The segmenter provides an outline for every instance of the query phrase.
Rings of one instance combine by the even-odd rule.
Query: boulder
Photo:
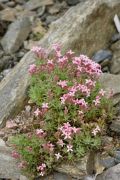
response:
[[[0,179],[19,179],[22,174],[21,173],[19,168],[18,167],[16,160],[12,157],[11,156],[11,149],[5,145],[5,143],[1,138],[0,140]]]
[[[56,43],[60,43],[64,51],[70,48],[78,54],[83,53],[89,55],[87,56],[92,56],[95,51],[97,52],[100,49],[106,47],[108,41],[112,35],[115,28],[111,22],[113,18],[115,13],[120,14],[120,0],[92,0],[90,1],[88,0],[85,2],[77,5],[71,8],[67,11],[65,15],[51,25],[49,32],[45,36],[38,44],[46,48],[51,49],[51,44]],[[35,62],[34,55],[29,51],[23,58],[20,62],[4,80],[0,84],[0,127],[4,127],[7,118],[14,115],[20,111],[22,107],[27,96],[26,91],[29,85],[29,78],[28,69],[29,65]],[[119,93],[119,84],[118,84],[120,77],[118,76],[114,76],[110,77],[106,76],[106,79],[102,81],[104,81],[112,79],[111,82],[107,81],[105,86],[110,86],[115,89],[115,93]],[[2,40],[2,46],[4,41],[6,45],[4,48],[11,51],[18,49],[18,46],[15,46],[15,49],[11,45],[10,40],[6,41],[8,42]],[[15,39],[16,32],[10,36]],[[24,34],[19,37],[22,44],[21,39],[23,40]],[[2,39],[7,39],[8,34]],[[23,34],[23,27],[22,29],[22,34]],[[112,82],[113,79],[115,82]],[[114,84],[117,83],[117,86]]]
[[[119,164],[115,166],[110,168],[96,178],[96,180],[120,180],[120,164]]]
[[[23,43],[23,42],[28,36],[31,30],[31,23],[29,17],[20,17],[22,18],[18,19],[11,24],[10,25],[8,29],[8,30],[4,36],[1,41],[1,44],[3,48],[6,53],[13,53],[17,51]]]
[[[79,163],[71,164],[73,165],[66,163],[68,164],[62,164],[56,167],[55,170],[61,173],[64,173],[73,177],[76,178],[82,179],[83,177],[87,175],[86,167],[88,158],[87,156],[85,157],[78,162]]]

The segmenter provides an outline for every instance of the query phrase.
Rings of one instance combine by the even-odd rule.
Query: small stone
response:
[[[113,157],[107,157],[103,159],[102,158],[101,162],[104,167],[107,168],[107,169],[116,165],[115,160]]]
[[[1,73],[0,75],[0,80],[1,82],[4,77]]]
[[[6,5],[10,7],[15,7],[15,5],[16,5],[14,1],[9,1],[11,2],[7,2]]]
[[[71,6],[74,5],[75,5],[81,1],[79,0],[66,0],[67,4]]]
[[[111,39],[111,43],[114,43],[120,40],[120,33],[116,33],[118,34],[114,34]]]
[[[22,58],[25,54],[25,52],[21,51],[16,55],[18,58]]]
[[[51,5],[53,5],[54,1],[53,3],[53,0],[30,0],[25,4],[25,8],[29,10],[34,10],[42,6]]]
[[[108,73],[109,71],[109,70],[108,66],[106,66],[102,68],[102,72],[104,73]]]
[[[48,8],[48,12],[53,15],[54,14],[60,13],[59,12],[61,8],[60,4],[57,3],[53,6],[49,6]]]
[[[3,74],[4,77],[8,75],[11,71],[11,69],[7,69],[3,70],[2,74]]]
[[[13,22],[16,18],[16,9],[12,8],[7,8],[1,11],[0,12],[0,19],[3,21]]]
[[[16,3],[21,5],[25,4],[25,0],[15,0]]]
[[[0,0],[0,3],[6,3],[10,0]]]
[[[92,60],[93,60],[97,63],[99,63],[105,60],[106,59],[107,59],[111,60],[113,55],[111,54],[113,53],[109,50],[98,50],[100,51],[96,52],[92,58]]]
[[[38,8],[37,11],[37,16],[40,17],[44,14],[46,7],[47,6],[42,6]]]
[[[56,16],[50,15],[46,17],[46,25],[48,25],[52,23],[54,21],[58,19],[58,17]]]
[[[26,176],[20,175],[20,180],[29,180]]]
[[[120,134],[120,119],[116,119],[118,120],[113,120],[111,126],[110,124],[110,129],[116,133]]]
[[[116,163],[120,163],[120,151],[115,151],[114,153],[115,161]]]
[[[70,180],[71,178],[71,176],[65,174],[59,173],[54,173],[54,179],[57,180]]]
[[[108,169],[104,172],[98,176],[97,176],[96,180],[120,180],[120,164],[117,165],[112,167]]]
[[[10,53],[16,52],[21,46],[26,38],[27,38],[31,30],[31,23],[29,19],[29,17],[20,17],[22,18],[18,19],[15,21],[9,26],[8,30],[4,36],[1,41],[1,44],[5,52]]]
[[[102,68],[106,66],[109,66],[110,64],[110,60],[109,59],[105,59],[105,60],[100,63],[100,64]]]
[[[39,41],[28,40],[30,41],[24,41],[24,48],[27,50],[32,50],[30,49],[34,46],[37,46],[38,42]]]

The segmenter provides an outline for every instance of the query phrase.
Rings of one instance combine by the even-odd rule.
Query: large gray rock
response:
[[[18,167],[17,163],[15,159],[11,157],[11,149],[5,145],[4,141],[1,138],[0,141],[0,179],[11,179],[15,180],[20,178],[21,173],[19,168]]]
[[[89,1],[89,0],[84,3],[79,4],[76,6],[69,9],[67,13],[57,21],[53,23],[48,33],[38,44],[42,46],[51,49],[51,44],[56,43],[60,43],[64,50],[71,48],[78,53],[84,53],[90,56],[96,51],[100,49],[105,47],[108,41],[112,35],[114,30],[114,26],[112,25],[111,21],[115,13],[120,14],[120,0],[93,0]],[[6,79],[3,80],[0,84],[0,122],[1,128],[4,124],[8,117],[12,116],[19,111],[22,107],[27,96],[26,93],[27,88],[29,85],[29,79],[28,68],[30,64],[36,62],[33,55],[30,51],[20,62],[13,70]],[[118,84],[120,77],[118,76],[113,78],[117,84],[116,88],[114,85],[114,82],[108,82],[105,84],[110,86],[110,83],[113,84],[112,88],[115,88],[115,92],[119,92],[119,88]],[[10,42],[5,42],[10,46],[9,50],[13,49]],[[12,38],[14,39],[15,34]]]
[[[120,180],[120,164],[119,164],[115,166],[110,168],[96,178],[96,180]]]
[[[79,163],[70,164],[66,163],[68,164],[62,164],[56,167],[55,170],[61,173],[64,173],[76,178],[82,179],[83,177],[87,175],[86,167],[88,158],[87,156],[85,157],[78,162]]]
[[[1,44],[3,48],[6,53],[13,53],[17,51],[23,43],[23,42],[28,36],[31,30],[31,23],[29,17],[20,17],[22,18],[18,19],[11,24],[8,29],[8,30],[4,36],[1,41]]]

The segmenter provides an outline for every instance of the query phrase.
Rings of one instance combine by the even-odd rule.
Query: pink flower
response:
[[[52,143],[48,142],[47,144],[43,144],[43,147],[44,149],[49,151],[52,152],[54,151],[54,145]]]
[[[62,88],[67,87],[67,81],[64,80],[64,81],[59,80],[61,81],[57,82],[58,85],[62,87]]]
[[[44,59],[42,58],[46,59],[47,57],[47,53],[44,48],[36,46],[35,46],[30,50],[33,52],[41,59]]]
[[[62,156],[59,154],[61,153],[59,153],[55,154],[55,155],[58,161]]]
[[[43,172],[39,172],[41,173],[38,175],[43,176],[45,175],[45,172],[41,171]]]
[[[102,89],[99,91],[99,95],[104,96],[105,95],[105,91]]]
[[[59,145],[63,147],[65,143],[64,143],[62,139],[59,139],[57,143]]]
[[[18,166],[18,167],[22,169],[25,168],[26,168],[27,163],[24,161],[23,161],[19,163]]]
[[[78,99],[74,100],[75,105],[79,105],[81,108],[86,109],[87,109],[88,105],[87,107],[87,102],[84,102],[86,101],[82,98],[83,99]]]
[[[96,82],[90,79],[86,79],[86,85],[90,88],[95,87]]]
[[[41,112],[38,107],[35,112],[34,110],[34,113],[37,118],[41,113]]]
[[[48,109],[48,103],[42,103],[42,108],[44,109]]]
[[[100,97],[98,96],[97,95],[95,100],[93,100],[93,101],[95,105],[96,106],[100,105]]]
[[[94,129],[93,129],[92,133],[95,137],[97,133],[101,131],[99,126],[97,124],[97,127]]]
[[[27,151],[32,152],[33,149],[31,149],[33,148],[28,146],[26,149]]]
[[[14,151],[12,153],[12,157],[16,158],[16,159],[20,158],[20,156],[18,152]]]
[[[73,148],[72,150],[73,146],[69,144],[68,146],[67,144],[67,152],[73,152]]]
[[[41,138],[41,137],[45,137],[46,133],[41,129],[37,129],[36,131],[36,135]]]
[[[35,64],[31,64],[29,68],[29,70],[28,70],[31,75],[35,73],[36,73],[37,69],[36,65]]]
[[[43,163],[37,167],[37,171],[44,171],[46,167],[46,165],[47,164]]]

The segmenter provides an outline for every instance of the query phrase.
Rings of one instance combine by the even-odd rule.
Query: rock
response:
[[[7,68],[9,64],[9,62],[11,59],[11,57],[6,55],[6,56],[1,57],[0,60],[0,71],[4,69],[3,68],[7,67],[5,68]]]
[[[6,3],[10,0],[0,0],[0,3]]]
[[[120,178],[120,164],[119,164],[115,166],[110,168],[96,178],[96,180],[119,180]]]
[[[120,102],[120,87],[118,82],[120,81],[120,75],[114,75],[106,73],[103,73],[100,78],[100,80],[99,80],[102,86],[107,92],[107,94],[110,94],[111,89],[113,94],[112,100],[113,98],[113,104],[115,105]]]
[[[21,173],[20,172],[19,168],[17,167],[17,163],[15,159],[11,157],[11,149],[6,146],[4,141],[1,138],[0,140],[0,179],[19,179]]]
[[[24,48],[27,50],[31,50],[34,45],[35,47],[38,43],[38,38],[37,41],[30,40],[28,41],[24,41]],[[40,38],[39,37],[39,39],[40,39]]]
[[[54,180],[73,180],[73,178],[65,174],[59,173],[54,173]]]
[[[111,39],[111,43],[114,43],[118,41],[119,39],[120,41],[120,33],[116,33],[118,34],[114,34]]]
[[[4,77],[8,75],[11,71],[11,69],[7,69],[3,70],[2,74],[3,74]]]
[[[2,21],[6,21],[11,22],[15,21],[16,17],[16,9],[14,8],[7,8],[1,11],[0,12],[0,18]]]
[[[71,176],[75,178],[79,178],[79,179],[83,178],[86,174],[87,176],[86,167],[88,157],[83,157],[85,158],[81,159],[81,161],[72,165],[68,164],[62,164],[56,167],[55,169],[57,172],[64,173]]]
[[[102,72],[105,73],[109,73],[109,69],[108,66],[106,66],[102,68]]]
[[[112,45],[111,48],[113,51],[113,55],[114,53],[112,60],[111,59],[110,71],[111,73],[116,74],[120,73],[120,41],[118,41]]]
[[[61,8],[61,5],[57,3],[53,6],[49,6],[48,8],[48,12],[53,15],[54,14],[60,13],[59,12]]]
[[[115,133],[120,134],[120,118],[116,119],[113,120],[111,126],[110,124],[110,129],[115,132]]]
[[[34,35],[35,35],[39,34],[42,38],[45,34],[46,32],[46,29],[42,26],[42,22],[39,20],[38,19],[32,28],[32,31]],[[40,38],[39,39],[40,41]]]
[[[105,60],[106,59],[111,60],[112,58],[112,52],[108,50],[98,50],[100,51],[96,52],[92,58],[95,62],[99,63]]]
[[[116,163],[120,163],[120,151],[115,151],[114,153],[115,161]]]
[[[54,3],[53,0],[30,0],[25,4],[25,8],[29,10],[34,10],[42,6],[51,5]]]
[[[46,24],[47,26],[52,23],[52,22],[57,20],[59,18],[56,16],[52,15],[48,15],[46,18]]]
[[[81,1],[79,0],[66,0],[67,4],[70,5],[75,5]]]
[[[115,159],[112,157],[107,157],[101,160],[101,164],[107,169],[116,165]]]
[[[11,2],[7,2],[6,5],[10,7],[15,7],[15,5],[16,5],[14,1],[9,1]]]
[[[37,11],[37,16],[40,17],[43,15],[46,9],[46,6],[42,6],[38,8]]]
[[[112,17],[113,18],[115,13],[120,14],[120,0],[96,0],[90,0],[92,1],[87,1],[71,8],[61,18],[55,22],[51,24],[51,27],[48,33],[44,37],[38,44],[46,48],[51,49],[51,44],[57,43],[59,42],[61,44],[64,51],[70,48],[78,54],[82,53],[91,56],[95,52],[96,52],[100,49],[105,47],[112,35],[114,31],[114,27],[111,21]],[[23,106],[25,100],[27,96],[26,92],[29,85],[29,78],[28,69],[29,65],[35,62],[34,54],[30,52],[23,57],[23,58],[7,77],[0,83],[0,123],[1,127],[5,125],[5,123],[8,117],[13,116],[19,112]],[[114,88],[114,94],[119,98],[115,98],[115,102],[119,102],[120,98],[118,94],[120,90],[118,82],[120,81],[120,76],[109,75],[105,74],[102,80],[106,89]]]
[[[10,53],[16,52],[19,49],[23,42],[28,36],[31,30],[31,24],[29,18],[30,17],[20,17],[22,18],[18,19],[15,21],[9,26],[8,30],[4,36],[1,41],[1,44],[5,52]]]
[[[25,52],[21,51],[16,55],[18,58],[22,58],[25,54]]]

